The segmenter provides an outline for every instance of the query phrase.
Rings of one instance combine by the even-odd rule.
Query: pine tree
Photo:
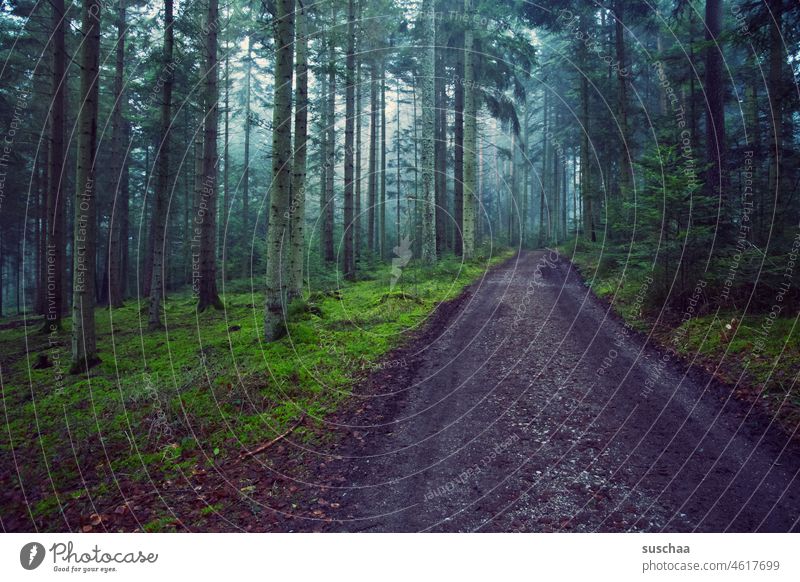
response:
[[[273,175],[270,192],[269,223],[267,239],[267,265],[265,327],[265,341],[274,341],[284,334],[283,316],[287,295],[287,273],[289,237],[287,215],[290,201],[292,137],[291,132],[292,110],[292,82],[294,63],[295,0],[275,0],[276,11],[273,26],[275,52],[274,75],[275,82],[274,89],[272,153],[272,169]]]
[[[82,44],[80,58],[80,108],[78,122],[76,194],[74,208],[73,265],[72,340],[72,357],[71,372],[76,373],[87,370],[100,361],[97,355],[94,307],[95,303],[96,227],[96,207],[95,168],[97,148],[98,102],[99,98],[99,61],[101,4],[100,0],[86,0],[83,11],[81,31],[84,39]]]

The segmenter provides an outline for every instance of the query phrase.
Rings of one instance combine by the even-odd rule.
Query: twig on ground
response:
[[[240,454],[239,461],[253,456],[262,452],[287,436],[304,422],[307,413],[303,413],[296,423],[284,432],[268,442],[261,445],[249,451],[244,451]]]

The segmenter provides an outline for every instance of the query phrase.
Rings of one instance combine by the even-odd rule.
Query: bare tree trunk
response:
[[[306,7],[299,3],[295,14],[296,24],[296,51],[295,76],[296,80],[294,126],[294,157],[292,165],[292,197],[289,210],[291,258],[290,257],[288,300],[301,297],[303,288],[303,271],[305,208],[308,101],[308,87],[307,58],[308,40]]]
[[[769,32],[769,49],[767,86],[768,90],[771,113],[768,117],[771,136],[768,178],[768,193],[767,200],[773,201],[771,205],[777,205],[784,200],[783,183],[787,171],[784,165],[784,101],[786,97],[783,80],[783,71],[786,55],[783,47],[784,39],[782,33],[782,0],[769,0],[768,5],[771,17],[775,21],[768,24]],[[783,222],[786,217],[779,207],[774,207],[769,210]],[[771,225],[768,219],[765,224]]]
[[[396,219],[395,246],[400,247],[401,243],[401,146],[400,115],[401,102],[400,93],[400,79],[398,75],[396,79],[396,169]]]
[[[71,372],[78,373],[89,369],[100,361],[97,356],[94,308],[94,281],[96,261],[96,239],[95,166],[97,146],[97,131],[99,88],[100,21],[101,7],[100,0],[85,0],[82,22],[83,41],[80,58],[80,89],[81,105],[78,122],[77,167],[73,251],[72,359]]]
[[[462,236],[463,210],[464,176],[464,103],[465,91],[463,79],[464,57],[464,51],[456,51],[455,67],[457,76],[454,88],[454,219],[456,224],[454,242],[454,250],[457,255],[462,255]]]
[[[619,165],[620,169],[619,174],[621,200],[623,204],[631,194],[633,183],[631,160],[632,155],[630,150],[631,146],[628,124],[628,114],[626,49],[624,35],[624,2],[620,0],[614,0],[613,8],[615,19],[615,41],[617,61],[618,96],[617,111],[622,145],[620,155]]]
[[[434,36],[434,93],[435,97],[434,164],[434,185],[436,206],[434,210],[435,218],[436,241],[437,255],[441,256],[447,248],[447,226],[446,175],[446,119],[444,46],[447,41],[444,27],[436,24]]]
[[[243,249],[248,249],[251,238],[249,232],[249,202],[250,196],[249,192],[250,156],[251,118],[252,52],[252,35],[248,35],[247,42],[247,51],[245,101],[245,126],[244,149],[244,167],[242,180],[243,184],[242,195],[242,223]],[[247,274],[250,261],[247,256],[243,263],[243,273]]]
[[[128,196],[127,153],[125,145],[126,124],[124,107],[126,96],[124,89],[124,71],[126,24],[126,0],[119,0],[117,18],[117,38],[114,89],[114,107],[112,115],[112,166],[113,176],[116,180],[115,194],[109,223],[110,237],[108,260],[109,269],[108,278],[108,298],[111,307],[121,307],[123,303],[125,282],[122,251],[123,222],[127,222],[128,206]]]
[[[323,257],[326,262],[335,262],[334,236],[335,196],[334,184],[335,180],[335,165],[336,137],[335,133],[336,119],[336,58],[334,37],[332,33],[329,38],[328,53],[328,60],[327,133],[326,143],[327,147],[326,158],[327,167],[325,189],[325,204],[323,218]],[[335,3],[331,3],[331,22],[336,22],[337,7]]]
[[[596,238],[592,205],[591,179],[589,146],[590,142],[589,135],[589,94],[587,77],[583,75],[580,81],[581,119],[582,126],[581,131],[581,190],[584,206],[584,235],[594,242]],[[583,43],[579,48],[581,64],[585,66],[587,59],[587,51]],[[585,16],[581,16],[581,26],[584,31],[587,23]]]
[[[345,149],[344,172],[344,212],[343,227],[344,245],[343,268],[345,278],[355,280],[354,231],[353,219],[354,215],[353,201],[354,193],[354,166],[355,96],[355,21],[356,17],[355,0],[348,0],[347,50],[346,57],[346,78]]]
[[[230,52],[228,38],[226,37],[224,49],[225,53],[224,78],[224,120],[223,157],[223,178],[222,217],[219,223],[219,229],[218,246],[221,250],[222,256],[222,262],[223,278],[231,279],[232,271],[227,264],[227,251],[228,247],[226,243],[228,224],[230,218],[231,202],[229,187],[229,158],[230,100],[229,96],[230,92],[229,55]]]
[[[46,316],[46,302],[47,282],[45,265],[47,260],[46,237],[47,176],[49,160],[48,154],[49,144],[46,144],[44,156],[38,156],[35,171],[37,183],[36,190],[37,191],[35,220],[36,248],[36,281],[35,314]]]
[[[64,169],[67,152],[65,148],[65,106],[66,92],[65,61],[66,57],[65,42],[65,27],[67,23],[64,11],[64,0],[51,0],[52,14],[52,72],[48,174],[46,221],[45,225],[47,250],[45,320],[43,331],[53,332],[61,329],[61,319],[64,313],[64,300],[66,272],[65,255],[65,216],[66,194],[64,190]]]
[[[414,162],[413,166],[414,172],[414,221],[413,236],[417,241],[421,240],[421,218],[419,210],[419,156],[418,115],[416,91],[416,81],[412,86],[413,112],[413,130]],[[417,257],[421,257],[421,243],[418,242],[417,246],[418,250],[416,252]]]
[[[480,212],[475,221],[475,234],[476,244],[482,244],[484,234],[484,218],[485,212],[483,200],[484,161],[484,148],[479,145],[477,154],[478,156],[478,163],[477,190],[475,194],[477,208]]]
[[[727,160],[725,140],[724,101],[724,88],[722,84],[722,56],[717,42],[721,32],[722,20],[722,9],[721,0],[706,0],[705,12],[706,40],[710,44],[706,49],[706,62],[704,87],[706,98],[706,161],[709,165],[705,186],[707,195],[718,200],[724,208],[727,198]],[[722,218],[727,222],[727,217]]]
[[[381,104],[380,108],[381,124],[381,153],[380,172],[379,233],[379,255],[382,259],[386,259],[387,255],[386,248],[386,170],[387,166],[386,159],[387,147],[386,124],[386,71],[385,60],[381,59]]]
[[[199,295],[200,265],[200,246],[201,240],[200,227],[198,223],[199,215],[199,205],[202,195],[204,177],[203,168],[203,132],[199,130],[195,132],[194,147],[194,166],[193,171],[194,175],[193,186],[194,197],[193,208],[192,233],[190,241],[190,246],[192,255],[191,260],[191,272],[190,277],[193,293]]]
[[[474,82],[473,32],[468,22],[464,34],[464,69],[463,73],[464,87],[464,186],[462,212],[463,257],[467,260],[474,258],[476,236],[476,197],[478,193],[476,189],[475,163],[477,144],[477,111]],[[472,10],[472,0],[464,0],[464,8],[466,14]]]
[[[198,207],[198,220],[201,221],[199,294],[197,310],[201,312],[210,306],[220,310],[223,306],[217,291],[216,278],[215,217],[217,202],[217,135],[219,112],[217,45],[217,33],[219,25],[218,10],[218,0],[209,0],[206,24],[206,56],[204,103],[205,107],[203,150],[203,180]]]
[[[271,183],[267,245],[267,263],[265,329],[265,341],[274,341],[284,334],[283,316],[286,300],[288,245],[287,213],[289,205],[292,174],[291,167],[292,76],[293,78],[295,0],[276,0],[276,13],[273,26],[275,53],[272,158],[273,179]]]
[[[148,325],[150,329],[162,329],[160,314],[161,303],[165,289],[165,275],[167,271],[166,249],[167,245],[167,215],[170,192],[170,126],[172,122],[171,115],[171,99],[173,83],[173,51],[174,47],[173,0],[165,0],[163,60],[161,74],[163,78],[161,101],[160,136],[161,141],[158,153],[158,170],[152,227],[154,233],[153,244],[153,261],[152,276],[150,288]]]
[[[435,47],[431,47],[422,49],[421,64],[421,79],[422,137],[421,157],[422,175],[422,196],[423,200],[422,217],[422,258],[424,263],[433,264],[437,259],[436,251],[435,212],[435,150],[434,146],[435,134],[435,109],[434,78]],[[433,0],[423,0],[422,4],[421,27],[421,38],[427,39],[433,38],[435,27],[435,16]]]
[[[362,128],[361,116],[362,112],[361,67],[360,58],[356,63],[356,95],[355,100],[356,104],[355,157],[355,196],[354,220],[355,236],[354,265],[360,257],[362,246],[362,220],[361,216],[362,212],[362,190],[361,186],[362,174],[361,168]],[[356,53],[360,47],[360,42],[357,34],[356,43]],[[358,2],[356,21],[360,16],[360,2]],[[359,28],[357,23],[355,26],[358,31]]]
[[[543,117],[543,129],[544,131],[542,157],[540,208],[539,241],[539,246],[543,245],[545,241],[549,241],[552,236],[551,206],[549,202],[549,195],[547,191],[548,185],[548,165],[551,155],[550,136],[552,131],[550,114],[552,108],[549,103],[549,90],[545,87],[544,92]]]
[[[370,79],[370,124],[368,170],[368,189],[367,198],[368,210],[367,247],[370,252],[374,252],[376,239],[375,234],[377,175],[377,141],[378,107],[377,65],[374,55],[373,57],[370,70],[371,74]]]

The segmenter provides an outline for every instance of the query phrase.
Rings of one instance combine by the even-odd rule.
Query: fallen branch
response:
[[[294,424],[283,433],[268,442],[261,445],[250,451],[245,451],[240,454],[239,460],[243,460],[260,453],[267,449],[290,434],[293,431],[303,423],[306,417],[306,413],[303,413],[296,423]]]

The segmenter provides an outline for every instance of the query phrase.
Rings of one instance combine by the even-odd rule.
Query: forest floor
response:
[[[229,431],[208,429],[193,446],[183,440],[171,475],[161,471],[157,478],[136,479],[133,469],[109,475],[111,463],[84,464],[93,486],[60,495],[61,514],[35,513],[36,528],[96,531],[601,531],[798,531],[800,527],[800,444],[758,401],[746,398],[699,366],[689,367],[678,353],[668,352],[624,322],[605,301],[598,299],[568,260],[548,251],[525,251],[489,270],[459,294],[463,285],[483,272],[476,267],[445,292],[451,272],[445,266],[429,292],[414,291],[424,304],[394,296],[403,314],[387,310],[379,282],[358,283],[338,297],[319,299],[329,332],[353,329],[343,321],[401,320],[402,341],[379,342],[362,337],[354,352],[332,352],[341,369],[352,369],[352,356],[371,362],[366,371],[339,380],[347,393],[331,399],[296,389],[296,404],[322,406],[307,415],[287,415],[268,430],[254,430],[243,445],[228,434],[251,424],[224,401],[225,417],[240,423]],[[28,514],[7,512],[13,484],[7,474],[2,484],[4,529],[31,529]],[[346,314],[332,315],[346,296],[361,297]],[[323,348],[318,329],[297,352]],[[294,352],[285,352],[286,366],[296,368]],[[241,457],[261,441],[263,452]],[[109,490],[97,496],[97,482],[106,482]],[[289,331],[300,335],[312,319]],[[13,499],[20,513],[25,500]],[[356,337],[337,337],[345,345]]]
[[[286,338],[267,344],[262,341],[263,291],[248,280],[227,281],[222,288],[225,310],[196,313],[196,299],[187,292],[173,292],[164,306],[165,331],[148,331],[146,301],[129,300],[122,308],[96,310],[99,363],[89,375],[69,375],[69,319],[64,322],[64,330],[51,336],[41,332],[41,318],[19,317],[4,320],[0,330],[0,380],[3,428],[0,432],[0,528],[6,531],[170,531],[183,528],[204,529],[228,493],[225,487],[209,489],[196,482],[240,454],[293,428],[292,436],[302,442],[316,438],[326,416],[351,397],[352,389],[373,371],[389,365],[378,360],[416,331],[441,303],[458,296],[464,287],[486,272],[487,267],[511,256],[510,250],[487,252],[467,264],[451,256],[428,268],[413,261],[398,268],[365,258],[358,283],[342,282],[330,266],[311,264],[311,290],[302,301],[294,302],[288,309]],[[246,495],[249,486],[243,483],[234,493]]]
[[[625,325],[606,304],[595,297],[568,261],[546,252],[525,252],[497,267],[457,299],[442,306],[418,337],[389,356],[409,363],[400,370],[375,372],[356,392],[358,397],[329,417],[324,430],[328,440],[297,454],[298,443],[287,435],[279,449],[222,470],[228,482],[249,483],[253,497],[229,502],[212,527],[221,529],[315,531],[795,531],[800,529],[800,445],[755,404],[736,398],[733,391],[700,368],[689,368]],[[242,508],[259,513],[255,521]]]

